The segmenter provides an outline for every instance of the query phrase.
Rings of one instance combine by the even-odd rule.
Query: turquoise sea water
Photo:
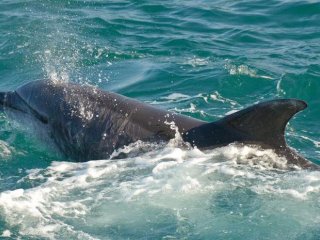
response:
[[[306,101],[309,107],[289,123],[286,132],[287,143],[311,161],[320,164],[320,19],[320,3],[316,1],[191,1],[187,0],[155,1],[124,1],[0,0],[0,91],[14,89],[23,84],[36,79],[49,78],[95,85],[172,111],[209,121],[217,120],[230,112],[264,100],[279,98],[298,98]],[[73,163],[62,158],[49,143],[40,141],[38,132],[10,121],[4,113],[0,113],[0,237],[10,239],[309,239],[320,239],[320,172],[303,170],[287,171],[281,168],[286,163],[272,152],[250,147],[229,146],[204,152],[194,149],[186,149],[177,138],[165,145],[138,142],[122,150],[128,153],[128,159],[91,161],[86,163]]]

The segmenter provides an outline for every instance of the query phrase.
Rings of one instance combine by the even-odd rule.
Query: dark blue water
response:
[[[172,111],[209,121],[217,120],[228,113],[261,101],[278,98],[298,98],[306,101],[309,107],[292,120],[286,130],[287,143],[311,161],[320,164],[320,134],[319,130],[320,100],[320,3],[316,1],[141,1],[116,1],[0,0],[0,91],[12,90],[32,80],[47,78],[95,85],[106,90],[114,91]],[[129,159],[115,161],[105,160],[82,163],[66,162],[49,142],[38,141],[41,134],[34,129],[16,124],[0,113],[0,236],[15,239],[320,239],[320,172],[300,170],[292,172],[283,170],[287,163],[272,152],[250,147],[230,146],[205,152],[194,149],[185,149],[178,138],[164,146],[138,142],[122,150],[129,153]]]

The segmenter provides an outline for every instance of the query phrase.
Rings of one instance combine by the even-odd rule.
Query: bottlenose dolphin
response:
[[[287,146],[284,136],[285,127],[288,121],[298,112],[306,108],[307,104],[303,101],[294,99],[280,99],[259,103],[229,115],[217,121],[210,123],[168,111],[159,109],[152,106],[118,94],[101,90],[95,87],[68,82],[45,80],[38,80],[26,84],[14,91],[0,93],[0,106],[7,111],[30,115],[47,128],[50,135],[60,150],[68,157],[77,161],[84,161],[98,159],[104,159],[110,156],[113,151],[138,140],[147,141],[166,141],[175,137],[176,132],[169,123],[173,123],[178,128],[183,140],[200,149],[209,149],[224,146],[231,143],[252,144],[260,146],[265,149],[273,149],[278,155],[286,157],[289,164],[295,165],[305,168],[317,168],[316,165],[300,156],[293,150]]]

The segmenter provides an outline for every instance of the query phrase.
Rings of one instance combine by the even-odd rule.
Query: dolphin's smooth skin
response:
[[[252,144],[260,146],[265,149],[273,149],[278,155],[286,157],[289,164],[303,168],[313,169],[319,167],[300,156],[285,143],[284,133],[286,124],[296,113],[306,108],[307,104],[303,101],[294,99],[282,99],[269,101],[257,104],[227,116],[215,122],[210,123],[156,108],[152,106],[118,94],[104,91],[95,87],[68,82],[45,80],[38,80],[26,84],[14,91],[0,93],[0,105],[3,110],[10,112],[29,115],[47,128],[50,136],[59,148],[67,157],[77,161],[83,161],[99,159],[105,159],[110,156],[113,151],[124,146],[139,140],[146,141],[166,141],[174,137],[176,132],[169,123],[173,123],[178,129],[184,141],[201,149],[210,149],[227,145],[231,143]]]

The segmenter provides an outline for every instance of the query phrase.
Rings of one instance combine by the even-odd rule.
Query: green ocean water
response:
[[[187,0],[155,1],[124,1],[0,0],[0,91],[9,91],[33,80],[48,78],[94,85],[103,89],[120,93],[165,109],[208,121],[214,121],[233,111],[241,109],[254,103],[277,98],[298,98],[308,102],[308,108],[296,116],[286,128],[287,143],[310,161],[320,164],[320,133],[319,129],[320,105],[320,3],[316,1],[191,1]],[[320,239],[320,172],[307,170],[288,171],[272,166],[284,164],[274,153],[255,148],[230,146],[205,152],[194,149],[185,149],[177,140],[163,145],[137,142],[122,151],[129,153],[129,159],[92,161],[85,163],[66,162],[50,143],[39,141],[39,132],[26,126],[21,126],[10,120],[5,113],[0,113],[0,237],[10,239]]]

